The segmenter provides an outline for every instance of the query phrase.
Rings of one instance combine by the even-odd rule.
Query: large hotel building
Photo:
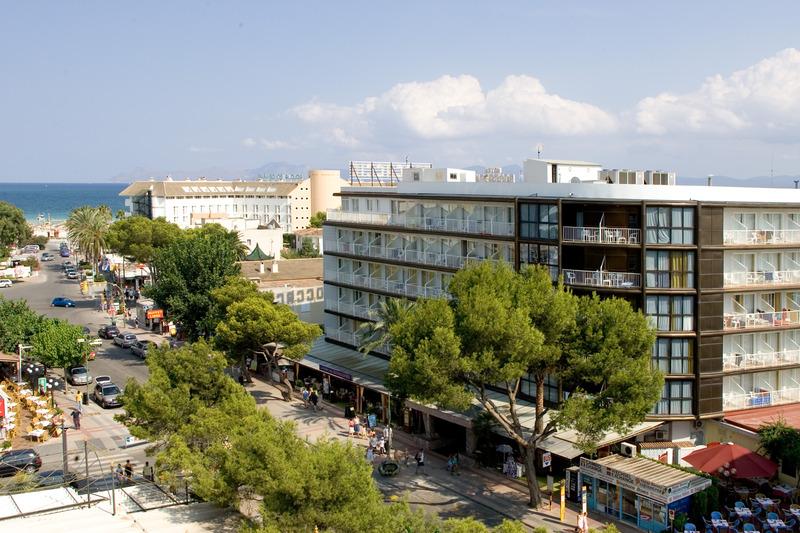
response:
[[[657,440],[708,440],[710,420],[745,428],[758,412],[800,401],[800,190],[676,185],[674,173],[643,170],[609,170],[588,162],[525,160],[523,179],[513,183],[481,183],[472,171],[455,169],[405,168],[397,186],[359,186],[341,189],[341,208],[329,211],[325,230],[325,343],[318,343],[308,358],[324,368],[362,376],[362,385],[370,389],[370,371],[377,391],[382,392],[378,369],[385,368],[388,346],[360,360],[352,355],[360,340],[358,328],[364,321],[374,320],[381,299],[446,296],[448,283],[456,271],[470,261],[510,262],[516,269],[528,264],[543,264],[575,292],[624,297],[649,317],[658,334],[651,361],[667,375],[662,397],[639,432]],[[546,392],[546,402],[558,402],[558,383],[552,382]],[[526,383],[521,396],[533,401],[534,383]]]

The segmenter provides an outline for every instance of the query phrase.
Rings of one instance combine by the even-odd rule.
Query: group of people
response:
[[[322,408],[318,406],[319,396],[316,389],[313,386],[307,385],[303,388],[302,395],[304,408],[308,408],[310,407],[315,411]]]
[[[114,477],[119,482],[132,481],[133,477],[133,471],[134,467],[129,458],[124,465],[118,463],[114,471]],[[142,479],[149,481],[154,481],[154,470],[153,466],[147,460],[142,470]]]

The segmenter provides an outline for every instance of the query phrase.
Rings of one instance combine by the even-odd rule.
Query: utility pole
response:
[[[90,491],[88,490],[89,478],[89,474],[88,451],[88,440],[84,440],[83,445],[84,443],[84,452],[85,474],[85,481],[87,489],[86,498],[87,496],[87,505],[90,504]]]
[[[68,463],[67,448],[68,448],[67,441],[67,429],[64,421],[62,417],[60,429],[61,429],[62,443],[62,468],[65,480],[67,478],[69,467]]]

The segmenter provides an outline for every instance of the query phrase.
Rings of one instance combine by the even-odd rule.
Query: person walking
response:
[[[424,451],[421,447],[415,455],[416,465],[417,463],[415,474],[419,474],[422,470],[423,475],[427,475],[424,468],[425,466],[425,460]]]
[[[114,471],[114,476],[117,481],[121,483],[123,480],[124,482],[124,477],[122,465],[118,463]]]
[[[81,429],[80,423],[81,413],[79,410],[73,410],[72,413],[73,422],[74,426],[74,429],[79,430]]]
[[[309,402],[310,394],[308,386],[307,386],[303,389],[302,394],[304,408],[308,408],[309,406]]]
[[[125,464],[124,469],[125,476],[127,480],[131,480],[132,479],[133,471],[133,466],[130,460],[131,459],[128,459]]]
[[[79,389],[76,393],[76,397],[77,409],[80,412],[82,412],[82,401],[83,397],[82,393]]]
[[[373,449],[372,447],[368,447],[366,453],[366,459],[372,466],[374,463],[374,458],[375,458]]]
[[[355,433],[355,423],[353,419],[349,419],[348,424],[348,433],[349,437],[353,437]]]
[[[319,401],[318,395],[315,388],[314,390],[313,387],[310,392],[309,399],[311,403],[312,407],[315,412],[318,410],[318,399]]]
[[[149,464],[149,461],[146,461],[144,466],[143,468],[142,475],[144,479],[151,482],[154,481],[154,471],[153,467]]]
[[[588,533],[589,530],[587,512],[578,512],[577,522],[576,533]]]

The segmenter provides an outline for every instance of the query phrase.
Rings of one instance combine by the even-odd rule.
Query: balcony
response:
[[[401,281],[391,280],[383,278],[375,278],[369,277],[363,274],[357,274],[342,272],[337,272],[330,280],[359,287],[384,291],[406,297],[421,298],[423,297],[428,298],[449,297],[448,293],[443,289],[435,287],[423,286]]]
[[[563,269],[564,284],[575,286],[602,287],[619,288],[627,288],[625,289],[638,288],[641,286],[641,275],[637,273],[612,272],[597,270],[583,270]]]
[[[369,320],[374,320],[377,312],[377,306],[369,306],[357,303],[341,302],[330,302],[326,304],[326,309],[328,310],[337,312]]]
[[[413,217],[399,214],[379,213],[361,213],[345,212],[338,210],[329,210],[327,220],[334,222],[350,222],[359,224],[382,225],[405,228],[456,233],[462,233],[482,235],[505,236],[514,236],[514,223],[489,220],[455,219],[436,217]]]
[[[732,330],[753,329],[771,327],[792,327],[800,325],[800,311],[794,310],[786,310],[782,311],[747,313],[737,313],[731,314],[727,312],[724,316],[724,322],[723,326],[724,330]]]
[[[581,242],[615,244],[639,244],[641,241],[640,237],[641,233],[639,229],[620,228],[610,227],[586,227],[564,226],[562,229],[562,238],[564,242]]]
[[[352,332],[339,329],[331,329],[325,331],[325,336],[328,338],[349,344],[355,346],[360,346],[360,339],[358,335]]]
[[[800,350],[783,350],[785,351],[752,353],[727,353],[723,355],[723,371],[728,372],[740,370],[749,370],[800,364]]]
[[[731,393],[723,394],[723,410],[727,411],[747,409],[800,402],[800,388],[786,388],[778,390],[768,390],[764,389],[745,393]]]
[[[724,280],[724,286],[727,287],[766,286],[770,286],[800,284],[800,270],[784,270],[780,271],[755,271],[751,272],[747,271],[725,273]]]
[[[393,247],[339,242],[329,244],[325,242],[324,247],[326,252],[343,253],[378,259],[387,259],[425,265],[449,268],[456,270],[462,268],[470,261],[486,261],[497,262],[501,260],[493,258],[488,258],[476,255],[465,255],[425,251],[411,250]]]
[[[724,244],[730,244],[758,245],[767,244],[800,244],[800,229],[793,229],[791,230],[730,230],[724,231]]]

